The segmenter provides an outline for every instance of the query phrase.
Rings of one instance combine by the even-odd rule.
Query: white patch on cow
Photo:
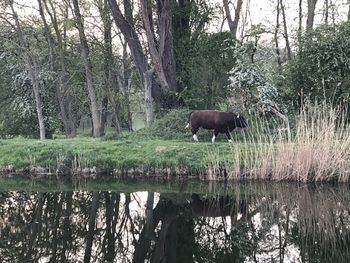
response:
[[[193,135],[193,140],[197,142],[198,142],[198,138],[196,134]]]
[[[230,139],[227,141],[230,143],[234,142]]]
[[[185,129],[189,128],[190,124],[188,123],[185,128]]]
[[[215,135],[213,135],[212,139],[212,143],[216,142],[215,141]]]

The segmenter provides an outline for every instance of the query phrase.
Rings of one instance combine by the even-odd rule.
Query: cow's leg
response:
[[[232,143],[232,138],[230,133],[228,129],[225,133],[227,137],[229,143]]]
[[[198,132],[199,128],[195,127],[192,127],[192,136],[194,141],[197,142],[198,142],[198,138],[196,134]]]
[[[216,142],[215,141],[215,139],[218,135],[219,131],[215,130],[214,131],[212,139],[212,143]]]

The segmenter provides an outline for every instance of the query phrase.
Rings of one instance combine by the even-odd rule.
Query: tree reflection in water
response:
[[[71,192],[31,192],[13,191],[0,193],[0,262],[349,262],[350,222],[349,207],[350,196],[348,186],[313,186],[289,184],[275,184],[245,183],[218,187],[204,193],[165,193],[143,192],[125,193],[104,191],[100,192],[75,191]]]

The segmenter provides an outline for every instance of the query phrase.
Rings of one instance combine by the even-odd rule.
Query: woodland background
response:
[[[284,120],[299,110],[305,98],[347,106],[350,86],[350,0],[287,0],[265,1],[241,0],[232,1],[174,0],[42,0],[23,1],[1,0],[0,8],[0,137],[7,138],[16,136],[50,138],[56,133],[71,137],[76,136],[82,128],[88,128],[94,138],[104,136],[109,128],[117,133],[135,130],[137,118],[148,127],[170,111],[200,109],[234,110],[241,112],[255,112],[269,116],[276,116]]]

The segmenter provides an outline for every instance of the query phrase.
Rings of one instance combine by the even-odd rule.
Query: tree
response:
[[[324,13],[325,21],[325,25],[328,25],[329,11],[329,1],[327,0],[325,0],[324,7]]]
[[[302,41],[302,45],[296,60],[290,66],[287,77],[294,93],[289,96],[297,98],[303,94],[313,100],[317,99],[330,101],[336,104],[348,99],[350,80],[350,61],[350,42],[348,37],[350,33],[350,28],[348,23],[344,23],[336,27],[324,26],[317,28],[311,33],[305,36]],[[296,105],[300,105],[301,101],[296,101]]]
[[[276,23],[274,35],[275,46],[277,58],[278,69],[281,74],[282,68],[282,63],[279,46],[279,41],[278,36],[280,24],[279,20],[280,16],[280,2],[279,0],[277,1],[276,14]]]
[[[280,6],[283,19],[283,23],[284,33],[283,35],[285,39],[287,54],[287,59],[290,61],[292,58],[292,53],[290,45],[288,30],[287,25],[287,21],[285,11],[285,7],[283,1],[284,0],[279,0],[280,2]]]
[[[78,0],[73,0],[73,12],[74,10],[76,24],[79,34],[82,55],[84,60],[85,73],[86,81],[86,85],[90,102],[90,107],[91,111],[93,136],[98,138],[104,134],[104,127],[101,126],[100,116],[99,114],[97,100],[96,92],[94,87],[94,83],[92,71],[92,65],[90,56],[90,52],[84,29],[83,21],[78,2]]]
[[[308,0],[308,7],[307,16],[306,27],[306,31],[308,32],[312,31],[314,22],[315,10],[316,5],[317,1],[318,0]]]
[[[236,38],[238,25],[240,17],[241,7],[242,9],[243,0],[237,0],[237,3],[235,9],[235,13],[234,20],[232,20],[230,12],[228,0],[223,0],[224,9],[226,14],[226,16],[230,30],[230,31],[235,39]]]
[[[39,77],[39,66],[37,61],[31,49],[21,25],[17,14],[15,10],[13,0],[9,0],[9,4],[12,12],[12,16],[16,25],[11,24],[16,33],[18,39],[19,45],[19,52],[25,64],[26,68],[29,73],[34,96],[36,104],[37,117],[39,125],[40,139],[44,139],[46,138],[44,118],[43,111],[43,103],[41,95],[41,91]]]
[[[122,13],[116,1],[117,0],[108,0],[109,5],[112,12],[112,15],[117,27],[119,28],[127,42],[131,52],[134,62],[139,74],[143,86],[144,92],[144,96],[146,116],[146,122],[147,128],[153,123],[154,117],[154,111],[152,93],[152,78],[153,70],[148,68],[147,60],[137,33],[135,27],[132,15],[132,12],[130,0],[124,0],[125,17]]]
[[[187,88],[186,88],[181,92],[186,104],[191,108],[205,109],[216,109],[220,107],[224,107],[226,99],[227,91],[226,87],[227,83],[227,73],[235,64],[234,54],[237,43],[230,32],[221,32],[223,33],[211,34],[202,34],[194,45],[189,51],[192,55],[187,62],[189,66],[182,74],[188,74]]]
[[[149,13],[150,8],[150,4],[148,0],[140,0],[143,23],[145,28],[150,55],[162,89],[166,92],[177,92],[176,75],[176,68],[173,43],[173,28],[172,24],[173,16],[173,1],[169,0],[156,0],[157,8],[158,34],[158,38],[155,35],[155,30],[151,28],[151,24],[156,24],[151,19],[153,20],[152,13],[152,9]],[[157,44],[156,39],[159,39]]]
[[[299,0],[298,9],[298,29],[297,33],[298,39],[298,46],[300,49],[301,45],[302,28],[302,18],[303,20],[302,11],[302,4],[303,0]]]
[[[174,11],[174,42],[176,58],[176,70],[179,95],[185,105],[191,108],[215,108],[224,100],[225,89],[227,78],[224,74],[233,66],[233,62],[231,54],[235,44],[235,40],[230,32],[211,33],[207,33],[205,29],[213,18],[215,14],[215,9],[205,1],[201,0],[199,1],[176,1]]]
[[[105,124],[107,120],[107,110],[108,100],[110,100],[110,104],[112,108],[113,116],[114,120],[113,120],[115,128],[118,133],[121,132],[121,127],[118,115],[117,104],[112,93],[117,91],[117,84],[113,75],[113,69],[114,65],[113,63],[112,40],[112,36],[111,32],[112,26],[112,21],[110,11],[107,0],[96,0],[97,5],[103,25],[103,62],[104,80],[103,87],[104,85],[103,93],[101,120],[101,127],[105,127]]]
[[[47,40],[49,57],[50,68],[53,75],[59,75],[57,82],[55,81],[53,85],[55,86],[57,99],[60,109],[60,113],[65,135],[69,137],[74,137],[76,134],[75,122],[72,111],[72,94],[70,86],[68,84],[68,77],[64,46],[62,33],[59,29],[58,20],[55,9],[56,9],[53,5],[52,0],[38,0],[39,7],[39,11],[44,27],[44,34]],[[55,33],[55,37],[53,34],[45,16],[45,12],[49,15],[51,23]],[[64,15],[66,21],[68,14],[67,9]]]

